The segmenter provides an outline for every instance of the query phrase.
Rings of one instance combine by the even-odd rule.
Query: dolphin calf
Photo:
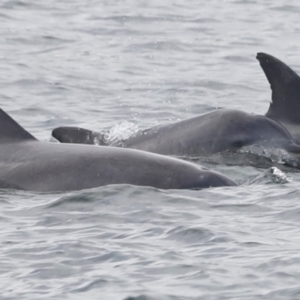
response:
[[[291,134],[297,143],[300,143],[300,77],[289,67],[277,58],[265,53],[258,53],[257,58],[270,84],[272,92],[272,101],[266,116],[281,123]]]
[[[150,186],[163,189],[193,189],[222,186],[234,186],[236,183],[220,173],[214,172],[191,163],[178,159],[137,150],[120,148],[83,145],[63,144],[38,141],[0,108],[0,188],[11,188],[45,192],[79,190],[113,184],[128,184],[144,186]]]

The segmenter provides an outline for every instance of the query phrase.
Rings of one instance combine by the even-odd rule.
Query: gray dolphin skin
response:
[[[257,58],[270,84],[272,92],[272,101],[266,116],[281,123],[291,134],[298,144],[300,141],[300,77],[289,67],[277,58],[265,53],[258,53]]]
[[[63,144],[38,141],[0,108],[0,188],[10,188],[44,192],[77,190],[97,187],[112,184],[127,184],[145,186],[150,186],[163,189],[194,189],[223,186],[233,186],[237,184],[225,176],[219,173],[204,169],[197,165],[178,159],[150,153],[138,150],[85,145]]]
[[[230,150],[237,150],[243,147],[253,145],[259,145],[265,149],[272,148],[276,148],[283,149],[291,153],[300,153],[300,146],[296,145],[290,133],[279,123],[265,116],[249,114],[238,110],[232,110],[220,109],[196,117],[173,123],[154,127],[147,130],[141,131],[126,140],[121,141],[120,146],[152,152],[166,155],[187,156],[194,156],[218,153]],[[74,133],[80,128],[72,127],[60,127],[53,130],[52,134],[54,138],[63,143],[73,142],[81,142],[75,139],[76,135]]]
[[[125,147],[143,150],[163,154],[185,156],[183,155],[193,156],[218,153],[230,150],[236,150],[249,145],[259,145],[266,149],[271,147],[284,149],[290,151],[296,148],[291,136],[286,129],[275,121],[263,116],[249,114],[241,111],[221,109],[214,111],[192,118],[174,123],[152,128],[122,142]]]
[[[222,109],[177,122],[158,126],[145,130],[140,131],[133,136],[114,145],[122,147],[142,150],[166,155],[185,156],[195,156],[219,153],[230,150],[238,150],[246,146],[256,145],[265,149],[282,149],[293,155],[299,167],[300,156],[295,154],[300,154],[300,147],[295,143],[296,131],[300,135],[300,112],[298,108],[300,104],[297,100],[300,94],[300,79],[297,74],[277,59],[267,54],[258,53],[257,57],[271,84],[273,92],[273,101],[268,112],[265,116],[251,114],[237,110]],[[99,133],[75,127],[60,127],[53,130],[52,136],[62,143],[81,143],[83,139],[77,139],[78,132],[85,130],[85,134],[94,138],[98,135],[103,137],[105,133]],[[298,131],[293,130],[299,124]],[[102,137],[101,142],[106,140]],[[295,167],[295,162],[291,165]]]

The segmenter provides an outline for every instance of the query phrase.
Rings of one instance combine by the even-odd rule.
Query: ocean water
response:
[[[241,186],[192,191],[188,190],[159,190],[154,188],[116,185],[68,193],[38,193],[9,190],[0,190],[0,233],[0,299],[118,299],[122,300],[267,299],[300,299],[300,174],[279,166],[240,166],[198,161],[237,180]],[[114,134],[122,134],[123,128],[143,128],[190,117],[218,108],[232,108],[260,114],[267,112],[271,96],[269,85],[255,57],[257,52],[265,52],[278,57],[300,73],[299,13],[300,3],[295,0],[190,1],[139,1],[53,0],[49,1],[25,0],[5,0],[0,3],[0,106],[36,137],[46,141],[50,139],[51,130],[57,126],[74,125],[96,130],[114,128]]]

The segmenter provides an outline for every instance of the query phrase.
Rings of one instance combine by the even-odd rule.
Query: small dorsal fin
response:
[[[89,144],[103,145],[107,145],[105,136],[106,136],[105,132],[101,133],[77,127],[57,127],[59,128],[55,128],[52,132],[52,136],[60,142],[63,143]]]
[[[14,120],[6,113],[1,109],[0,110],[0,143],[4,141],[11,141],[15,142],[29,140],[37,140],[29,133]]]
[[[267,117],[278,120],[296,124],[300,124],[300,78],[292,69],[282,62],[276,58],[268,54],[262,53],[258,53],[256,58],[258,59],[263,70],[271,86],[272,94],[272,101],[269,108],[268,112],[266,114]]]

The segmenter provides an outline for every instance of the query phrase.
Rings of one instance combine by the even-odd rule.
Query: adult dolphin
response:
[[[85,189],[112,184],[128,184],[144,186],[151,186],[163,189],[184,189],[189,188],[193,189],[222,186],[232,186],[237,184],[220,173],[201,168],[197,165],[182,160],[137,150],[108,147],[101,147],[43,142],[37,140],[2,110],[0,108],[0,188],[17,188],[26,190],[47,192],[54,191],[65,191]]]
[[[133,136],[113,144],[116,146],[143,150],[161,154],[183,156],[197,156],[218,153],[230,150],[238,150],[246,146],[256,145],[265,150],[275,151],[282,150],[286,151],[289,155],[285,163],[292,166],[300,166],[299,148],[296,144],[288,130],[280,123],[281,110],[277,110],[276,119],[271,106],[266,116],[256,115],[237,110],[230,110],[226,109],[216,110],[208,113],[184,120],[164,125],[160,125],[149,129],[140,131]],[[59,141],[65,143],[86,143],[103,144],[105,140],[105,134],[76,127],[61,127],[53,130],[52,135]],[[283,112],[283,120],[289,120],[289,112]],[[278,101],[283,107],[285,99],[282,96]],[[256,58],[264,58],[266,54],[259,53]],[[291,72],[284,71],[282,76],[288,76]],[[279,82],[280,76],[275,73],[274,77],[277,77]]]
[[[291,134],[298,144],[300,141],[300,78],[291,68],[275,57],[265,53],[258,53],[257,58],[270,84],[272,92],[272,101],[266,116],[281,123]]]
[[[242,111],[234,110],[220,109],[196,117],[173,123],[154,127],[146,130],[140,131],[135,135],[125,140],[120,141],[116,146],[137,149],[166,155],[185,156],[198,156],[218,153],[230,150],[235,151],[247,146],[255,145],[265,150],[270,149],[270,151],[281,149],[285,151],[289,154],[287,164],[300,166],[300,146],[296,145],[290,133],[279,123],[265,116],[249,114]],[[53,130],[52,136],[62,143],[80,143],[84,140],[77,138],[77,133],[84,134],[89,140],[97,144],[98,137],[99,133],[85,129],[74,127],[60,127]]]

